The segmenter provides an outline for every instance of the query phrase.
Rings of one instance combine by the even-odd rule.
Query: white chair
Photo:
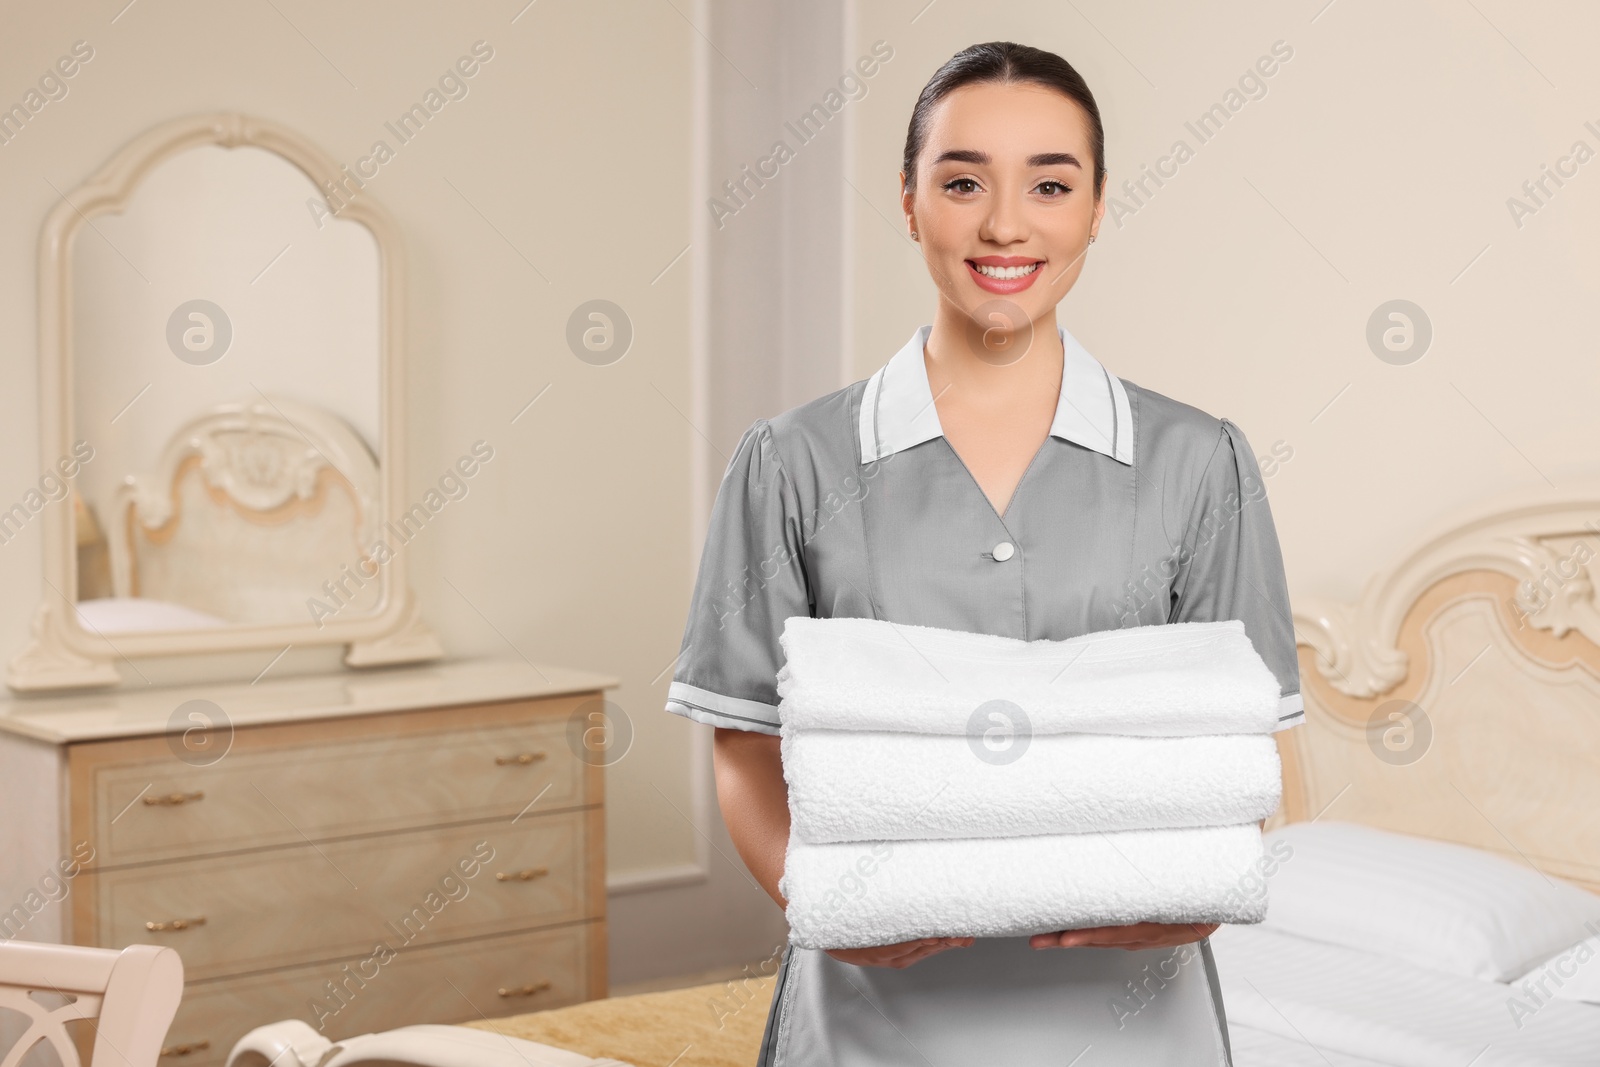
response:
[[[26,1016],[29,1026],[0,1062],[0,1067],[15,1067],[29,1050],[42,1043],[51,1047],[65,1067],[84,1067],[64,1024],[78,1019],[93,1019],[96,1030],[90,1067],[154,1067],[182,995],[184,980],[181,958],[172,948],[142,945],[116,950],[11,941],[0,943],[0,1007]],[[58,994],[73,999],[53,1010],[34,998],[34,994]]]

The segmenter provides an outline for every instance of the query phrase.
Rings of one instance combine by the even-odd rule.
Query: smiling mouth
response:
[[[977,263],[969,260],[969,264],[979,273],[987,277],[999,280],[1011,280],[1024,277],[1033,273],[1042,267],[1043,261],[1036,261],[1032,263],[1019,266],[994,266]]]

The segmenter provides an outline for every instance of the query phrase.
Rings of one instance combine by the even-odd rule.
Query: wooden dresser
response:
[[[458,1022],[574,1003],[607,995],[603,783],[608,722],[602,691],[618,683],[610,677],[508,660],[484,659],[245,683],[14,699],[0,706],[0,937],[118,948],[137,942],[171,946],[183,956],[187,986],[161,1062],[188,1065],[222,1064],[234,1042],[254,1025],[300,1018],[332,1039],[419,1022]]]

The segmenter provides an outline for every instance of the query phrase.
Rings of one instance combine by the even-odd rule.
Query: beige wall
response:
[[[1364,580],[1442,514],[1500,491],[1592,478],[1596,469],[1595,399],[1600,385],[1594,326],[1600,299],[1600,157],[1586,163],[1518,226],[1506,201],[1582,142],[1600,154],[1600,76],[1590,47],[1600,36],[1600,11],[1590,5],[1433,2],[1249,4],[1095,3],[935,4],[911,23],[924,4],[856,4],[856,41],[888,40],[897,51],[870,97],[855,106],[853,182],[868,198],[855,209],[855,376],[874,370],[932,315],[935,290],[900,221],[896,178],[912,102],[938,65],[968,43],[1008,39],[1056,51],[1077,66],[1096,95],[1106,126],[1110,188],[1127,207],[1118,227],[1109,216],[1058,319],[1116,374],[1240,424],[1258,456],[1282,440],[1294,453],[1267,482],[1293,594],[1354,598]],[[1380,362],[1365,343],[1366,322],[1378,305],[1400,297],[1420,305],[1434,325],[1431,348],[1409,366]],[[1205,144],[1186,129],[1281,39],[1294,52]],[[1141,207],[1119,188],[1182,138],[1194,153]]]

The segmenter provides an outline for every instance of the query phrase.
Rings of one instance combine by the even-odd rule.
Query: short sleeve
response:
[[[778,457],[767,420],[758,420],[743,434],[723,476],[713,507],[674,674],[668,690],[666,710],[705,724],[772,734],[781,732],[775,679],[784,659],[779,639],[788,616],[813,614],[810,587],[804,567],[798,499]]]
[[[1219,438],[1205,472],[1188,524],[1186,545],[1174,583],[1171,622],[1241,620],[1256,650],[1280,682],[1279,731],[1304,722],[1296,644],[1283,559],[1258,463],[1241,429],[1230,420],[1222,419]]]

